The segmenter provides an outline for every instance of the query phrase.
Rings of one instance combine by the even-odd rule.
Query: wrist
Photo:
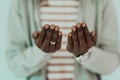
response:
[[[89,58],[91,53],[91,49],[89,49],[88,52],[84,53],[85,54],[78,56],[80,57],[76,57],[76,60],[81,62],[85,61]]]

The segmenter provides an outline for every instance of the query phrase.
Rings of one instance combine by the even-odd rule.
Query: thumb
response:
[[[35,31],[35,33],[34,31],[32,35],[33,39],[37,39],[39,37],[40,31]]]
[[[94,31],[90,32],[91,39],[96,43],[96,33],[97,32]]]

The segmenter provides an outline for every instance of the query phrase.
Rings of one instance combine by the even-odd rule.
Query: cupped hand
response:
[[[72,53],[77,57],[86,53],[86,51],[87,53],[89,49],[93,46],[94,46],[94,45],[96,42],[96,36],[94,31],[90,33],[88,29],[86,24],[84,23],[77,23],[76,25],[72,27],[72,31],[68,34],[68,39],[67,50]]]
[[[35,41],[36,46],[43,51],[47,53],[55,52],[61,48],[62,34],[63,33],[59,31],[59,26],[53,25],[54,24],[50,25],[46,24],[42,29],[39,33],[39,31],[35,31],[33,34],[33,37]]]

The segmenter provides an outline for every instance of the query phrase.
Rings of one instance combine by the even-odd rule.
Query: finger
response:
[[[51,24],[50,27],[51,30],[54,30],[56,28],[54,24]]]
[[[47,53],[48,51],[49,53],[49,42],[46,40],[45,40],[41,48],[41,50]]]
[[[56,25],[55,30],[55,31],[59,31],[60,27]]]
[[[45,26],[44,24],[44,28],[43,26],[41,33],[40,31],[39,40],[41,44],[42,44],[46,36],[47,32],[49,29],[49,25],[47,23]]]
[[[56,50],[60,49],[61,48],[62,36],[62,32],[59,31],[59,33],[56,44]]]
[[[47,33],[45,37],[45,39],[42,46],[42,50],[46,52],[47,52],[51,51],[49,50],[50,46],[50,42],[52,38],[54,27],[54,25],[50,25],[50,27],[47,31]]]
[[[68,45],[73,46],[72,34],[71,31],[68,35]]]
[[[45,40],[50,41],[51,41],[55,27],[54,25],[50,25],[50,27],[47,32],[47,34],[45,38]]]
[[[78,29],[77,30],[79,43],[80,45],[80,52],[83,53],[87,51],[87,46],[85,40],[84,34],[82,28],[82,26],[77,27]]]
[[[71,31],[68,35],[68,39],[67,48],[68,51],[72,52],[73,46],[72,34]]]
[[[53,42],[56,40],[52,37],[54,37],[55,31],[56,26],[52,24],[51,26],[50,24],[50,31],[52,34],[50,41],[54,41]]]
[[[40,31],[35,31],[35,33],[34,31],[32,35],[33,39],[37,39],[39,37]]]
[[[86,24],[84,23],[82,23],[82,27],[85,39],[86,42],[89,49],[93,44],[93,41],[92,40],[88,29]]]
[[[53,30],[53,35],[51,41],[56,42],[57,40],[57,39],[59,32],[59,28],[60,27],[56,26],[54,32]]]
[[[57,41],[57,40],[59,33],[59,28],[60,27],[56,26],[53,32],[52,38],[51,41],[56,43]],[[55,52],[56,51],[55,44],[50,44],[50,50],[51,52]]]
[[[91,39],[89,31],[86,24],[84,23],[81,24],[83,31],[86,42],[89,42]]]
[[[96,36],[95,31],[92,31],[90,34],[91,37],[93,42],[96,43]]]
[[[79,47],[79,43],[77,35],[77,30],[75,26],[73,26],[72,29],[72,36],[73,44],[74,48],[78,48]]]

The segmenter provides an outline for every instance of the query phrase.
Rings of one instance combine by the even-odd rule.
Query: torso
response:
[[[74,61],[75,63],[73,55],[70,53],[66,53],[67,37],[68,33],[71,31],[71,27],[76,24],[78,15],[78,11],[79,3],[77,0],[48,0],[48,2],[46,2],[46,0],[42,2],[40,10],[40,18],[41,24],[42,26],[46,24],[54,24],[60,26],[60,30],[61,30],[63,34],[62,47],[59,51],[59,53],[55,53],[52,57],[50,61],[48,62],[47,69],[48,73],[47,71],[47,76],[46,76],[48,80],[73,80],[74,78]]]

